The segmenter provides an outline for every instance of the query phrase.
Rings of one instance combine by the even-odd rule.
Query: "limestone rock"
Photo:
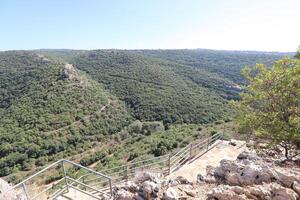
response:
[[[134,193],[139,191],[139,186],[135,183],[133,181],[130,181],[126,182],[122,185],[118,186],[121,188],[127,191],[133,192]]]
[[[0,179],[0,200],[26,200],[25,194],[19,193],[18,193],[12,189],[12,188],[7,182],[2,179]]]
[[[227,200],[247,200],[248,198],[244,195],[243,194],[241,195],[235,192],[233,188],[236,188],[236,190],[242,190],[242,188],[238,187],[237,186],[233,187],[226,185],[220,185],[220,186],[215,188],[207,194],[208,198],[210,199]]]
[[[270,184],[257,185],[244,187],[236,186],[221,185],[209,192],[208,195],[209,198],[215,198],[219,200],[244,200],[248,199],[261,200],[296,200],[299,196],[292,190],[288,188],[283,187],[280,185],[276,183],[268,183]]]
[[[275,171],[278,177],[279,182],[286,187],[292,187],[293,183],[296,181],[300,181],[300,173],[293,170],[287,169],[282,169],[279,168],[275,169]]]
[[[295,181],[293,184],[292,188],[300,197],[300,179],[299,181]]]
[[[142,172],[141,172],[136,175],[136,181],[141,183],[146,181],[149,180],[153,182],[158,183],[160,181],[161,175],[162,174],[148,172],[146,171]]]
[[[142,193],[145,199],[151,199],[152,197],[156,198],[157,196],[158,191],[159,193],[159,188],[157,184],[151,181],[144,181],[146,182],[142,183]]]
[[[270,187],[271,192],[272,190],[272,194],[273,200],[297,200],[299,197],[299,195],[291,189],[283,187],[278,184],[271,184]]]
[[[182,176],[178,176],[175,180],[176,181],[180,184],[191,184],[191,182],[187,180],[187,179]]]
[[[182,186],[178,187],[179,190],[183,192],[187,195],[191,197],[196,197],[196,193],[192,185],[188,184],[183,184],[185,185],[180,185]]]
[[[169,188],[164,192],[163,197],[162,199],[165,200],[176,200],[178,199],[178,195],[176,190],[175,189],[170,187],[171,188]]]
[[[233,139],[232,138],[229,142],[229,145],[236,146],[237,145],[237,141]]]
[[[238,155],[237,158],[238,159],[242,160],[246,159],[251,160],[256,160],[260,159],[255,153],[247,151],[244,151]]]
[[[133,199],[135,195],[134,194],[130,192],[125,190],[126,189],[120,189],[120,191],[119,189],[115,195],[115,199],[118,200],[131,200]]]

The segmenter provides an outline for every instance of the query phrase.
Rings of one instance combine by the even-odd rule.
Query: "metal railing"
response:
[[[112,181],[110,177],[68,160],[62,159],[52,164],[17,184],[8,191],[5,191],[8,193],[13,190],[16,194],[15,195],[27,200],[54,199],[63,194],[68,192],[70,188],[72,188],[96,199],[102,199],[102,197],[106,197],[110,198],[113,194],[112,189]],[[83,181],[82,182],[82,177],[86,176],[86,174],[92,175],[105,182],[108,187],[108,190],[104,191],[101,190],[102,187],[94,187]],[[35,184],[39,184],[39,180],[43,176],[50,177],[54,173],[58,172],[57,179],[50,184],[45,186],[43,188],[35,186]],[[35,189],[39,188],[39,192]]]
[[[217,133],[212,136],[200,141],[192,143],[174,153],[152,158],[150,159],[133,162],[128,163],[124,165],[104,170],[97,172],[88,168],[68,160],[62,159],[52,164],[21,182],[14,186],[11,190],[17,191],[17,195],[21,195],[25,196],[26,200],[38,200],[43,199],[41,195],[45,195],[46,199],[54,199],[63,194],[68,192],[70,188],[71,188],[97,199],[102,199],[101,197],[113,198],[113,184],[118,184],[124,181],[124,182],[136,176],[139,172],[148,171],[162,174],[166,176],[179,169],[183,165],[194,158],[199,157],[215,146],[217,140],[223,139],[223,134]],[[51,171],[52,169],[56,171],[60,171],[60,175],[58,176],[57,180],[48,185],[40,191],[33,191],[27,186],[35,183],[34,179],[38,179],[43,173]]]
[[[202,155],[208,151],[212,148],[213,148],[216,141],[223,138],[223,136],[221,133],[217,133],[212,136],[205,139],[201,141],[192,143],[183,148],[178,151],[174,155],[170,157],[169,170],[169,174],[170,174],[175,171],[183,165],[188,161],[193,159],[194,157],[198,156],[198,157]]]
[[[210,150],[212,148],[213,148],[216,141],[223,138],[223,134],[217,133],[212,136],[198,142],[195,142],[190,144],[176,152],[174,155],[170,154],[160,156],[145,160],[134,162],[127,163],[127,164],[112,168],[99,171],[103,174],[105,174],[111,178],[113,184],[120,183],[136,176],[140,172],[146,171],[150,172],[159,173],[165,176],[170,174],[178,169],[187,162],[198,156],[198,157]],[[99,178],[91,178],[87,176],[85,177],[81,177],[86,179],[85,182],[89,183],[93,182],[93,185],[103,185],[103,183],[99,181]]]

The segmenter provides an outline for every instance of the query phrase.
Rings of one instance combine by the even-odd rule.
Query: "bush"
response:
[[[96,153],[88,157],[85,157],[80,160],[80,164],[84,166],[87,166],[92,164],[98,161],[105,162],[107,158],[107,154],[103,152],[96,152]]]

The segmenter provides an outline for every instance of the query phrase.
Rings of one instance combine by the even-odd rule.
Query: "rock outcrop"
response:
[[[13,189],[7,182],[2,179],[0,179],[0,200],[26,200],[26,199],[25,195],[19,194],[15,191]]]
[[[195,199],[199,193],[197,190],[197,185],[190,182],[186,179],[184,177],[180,176],[174,179],[168,179],[164,178],[158,174],[155,174],[147,172],[142,173],[137,175],[137,177],[133,181],[129,181],[123,184],[121,184],[114,188],[114,193],[115,199],[120,200],[134,199],[137,200],[149,200],[160,199],[167,200],[188,199]]]
[[[199,173],[197,183],[192,183],[182,176],[172,179],[168,179],[156,174],[145,172],[138,174],[134,180],[120,185],[115,188],[114,192],[116,200],[126,200],[130,199],[141,200],[150,200],[161,199],[165,200],[190,199],[203,199],[226,200],[300,200],[300,172],[299,168],[288,168],[277,165],[258,156],[253,152],[244,151],[239,155],[236,160],[221,160],[218,167],[208,166],[205,175]]]
[[[207,166],[207,175],[198,175],[198,182],[214,183],[219,185],[211,191],[208,195],[209,198],[221,200],[257,199],[268,200],[295,200],[300,199],[299,192],[300,171],[292,168],[285,168],[274,165],[274,163],[265,162],[262,158],[258,157],[255,153],[243,152],[233,161],[225,159],[221,161],[219,166],[215,167]]]
[[[267,183],[269,184],[263,183],[265,184],[259,185],[248,186],[244,187],[236,186],[220,185],[207,194],[208,198],[212,199],[225,200],[245,200],[249,199],[256,200],[297,200],[299,196],[298,196],[296,192],[291,189],[287,188],[284,187],[276,183]]]

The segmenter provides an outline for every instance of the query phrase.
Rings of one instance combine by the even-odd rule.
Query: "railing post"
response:
[[[224,138],[225,132],[225,124],[224,122],[223,128],[223,132],[221,138],[222,136],[221,140],[224,140],[225,136]]]
[[[190,160],[192,158],[193,154],[193,144],[191,142],[190,147]]]
[[[61,163],[64,175],[65,181],[65,183],[67,187],[67,191],[69,192],[69,187],[67,177],[65,168],[64,164],[64,160],[60,161],[63,163]]]
[[[171,156],[169,153],[168,160],[168,175],[172,174],[171,173]]]
[[[82,180],[82,181],[85,185],[85,177],[83,175]],[[86,190],[86,188],[85,186],[83,190]]]
[[[109,180],[110,192],[112,198],[113,196],[112,183],[112,179],[110,178],[109,177]]]
[[[125,177],[128,182],[129,178],[129,169],[128,164],[124,167],[126,167],[125,172],[126,170],[126,177]]]
[[[26,200],[30,200],[28,192],[25,184],[23,183],[22,182],[22,187],[26,197]]]
[[[209,149],[210,137],[209,139],[208,137],[207,142],[207,152]]]

